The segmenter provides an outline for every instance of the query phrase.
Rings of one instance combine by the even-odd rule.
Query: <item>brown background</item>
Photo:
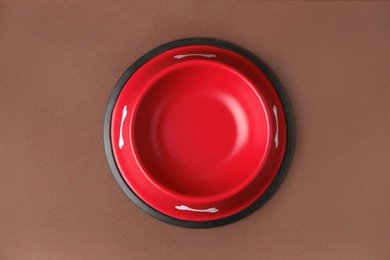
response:
[[[246,2],[222,1],[0,1],[0,259],[251,259],[390,259],[390,113],[390,2]],[[294,110],[297,130],[295,155],[287,178],[277,193],[265,206],[245,219],[227,226],[205,230],[195,230],[176,227],[160,222],[145,214],[128,200],[114,180],[107,165],[103,148],[102,129],[106,103],[113,87],[124,70],[137,58],[152,48],[171,40],[196,36],[220,38],[245,47],[263,59],[278,75],[290,97]]]

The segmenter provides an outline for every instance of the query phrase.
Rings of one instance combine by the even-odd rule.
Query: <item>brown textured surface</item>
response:
[[[0,259],[297,259],[390,259],[390,121],[389,117],[390,103],[390,2],[292,3],[213,1],[83,1],[0,1],[0,14]],[[116,80],[135,59],[152,48],[171,40],[193,36],[213,37],[233,42],[248,49],[263,59],[277,74],[288,92],[295,112],[297,133],[295,156],[287,178],[275,196],[261,209],[243,220],[220,228],[205,230],[192,230],[171,226],[149,217],[128,200],[113,179],[105,159],[102,137],[103,117],[107,100]]]

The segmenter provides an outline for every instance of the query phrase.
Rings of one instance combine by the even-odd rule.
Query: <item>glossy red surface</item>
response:
[[[185,220],[202,221],[222,218],[238,212],[254,202],[269,186],[276,174],[284,154],[286,139],[286,129],[283,109],[276,93],[268,79],[254,64],[234,52],[211,46],[187,46],[169,50],[149,60],[130,77],[119,96],[113,111],[112,120],[112,142],[115,159],[123,177],[132,190],[147,204],[168,216]]]
[[[152,83],[139,105],[134,123],[134,139],[139,158],[145,167],[149,176],[158,185],[168,190],[188,196],[201,197],[216,196],[222,194],[229,195],[243,186],[256,174],[268,153],[269,147],[269,126],[268,113],[265,109],[261,99],[240,74],[223,64],[205,60],[193,60],[180,63],[170,67]]]

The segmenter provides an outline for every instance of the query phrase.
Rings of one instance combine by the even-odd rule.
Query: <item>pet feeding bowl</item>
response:
[[[292,156],[293,144],[293,118],[287,97],[279,82],[267,66],[252,54],[232,44],[218,40],[198,38],[175,41],[161,46],[145,54],[126,70],[115,87],[109,100],[104,123],[104,139],[107,158],[114,177],[122,189],[133,202],[154,217],[171,224],[188,227],[200,228],[220,226],[245,217],[266,202],[278,187],[285,175]]]

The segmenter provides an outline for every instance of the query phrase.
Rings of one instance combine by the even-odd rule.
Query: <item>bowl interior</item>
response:
[[[270,130],[269,113],[264,100],[246,78],[238,71],[226,65],[214,61],[198,60],[192,60],[172,66],[154,78],[147,90],[140,99],[134,116],[132,140],[138,160],[145,173],[156,185],[167,191],[187,196],[200,197],[217,196],[223,194],[227,196],[245,187],[257,174],[265,161],[270,148]]]

